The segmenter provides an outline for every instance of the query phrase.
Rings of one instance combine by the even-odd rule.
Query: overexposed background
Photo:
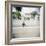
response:
[[[6,46],[4,45],[5,43],[5,5],[4,1],[6,0],[0,0],[0,46]],[[15,45],[18,46],[46,46],[46,43],[37,43],[35,44],[29,44],[19,45]],[[25,1],[32,2],[30,1],[35,2],[46,2],[46,0],[21,0],[22,1]],[[16,1],[20,1],[20,0],[16,0]],[[46,17],[46,16],[45,15],[45,17]],[[46,20],[45,19],[45,21],[46,21]],[[45,28],[46,28],[46,27],[45,26]]]

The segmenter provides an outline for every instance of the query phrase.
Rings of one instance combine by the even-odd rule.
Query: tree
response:
[[[21,18],[21,15],[19,11],[17,9],[16,12],[12,12],[12,15],[15,20],[16,16],[18,19],[21,19],[20,16]]]
[[[39,14],[35,11],[34,11],[30,14],[33,15],[34,18],[36,14],[37,15]]]

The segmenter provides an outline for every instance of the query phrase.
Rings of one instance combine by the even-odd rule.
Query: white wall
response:
[[[5,34],[5,13],[4,12],[5,12],[5,7],[4,7],[5,4],[4,3],[5,0],[0,0],[0,46],[3,46],[3,45],[5,46],[4,43],[5,43],[5,35],[4,34]],[[38,44],[24,44],[24,45],[16,45],[16,46],[46,46],[46,43],[38,43]],[[46,2],[45,0],[27,0],[28,1],[30,2],[30,1],[34,1],[34,2]],[[23,0],[23,1],[26,1],[26,0]],[[22,0],[21,1],[22,1]],[[45,17],[46,17],[46,16]],[[46,19],[46,18],[45,18]],[[45,21],[46,21],[46,20]]]

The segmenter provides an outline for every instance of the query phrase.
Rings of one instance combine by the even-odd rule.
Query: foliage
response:
[[[33,15],[34,17],[36,17],[34,16],[39,14],[35,11],[30,14]]]
[[[20,12],[18,11],[15,12],[15,13],[17,17],[21,16]]]
[[[16,16],[19,20],[21,16],[21,15],[19,11],[15,11],[17,12],[12,12],[12,16],[15,18]]]

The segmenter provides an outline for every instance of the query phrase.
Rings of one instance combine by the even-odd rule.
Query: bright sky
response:
[[[35,11],[39,12],[39,8],[29,7],[22,7],[22,8],[21,12],[26,13],[32,13],[30,12]],[[13,6],[12,8],[12,12],[16,12],[16,10]]]

